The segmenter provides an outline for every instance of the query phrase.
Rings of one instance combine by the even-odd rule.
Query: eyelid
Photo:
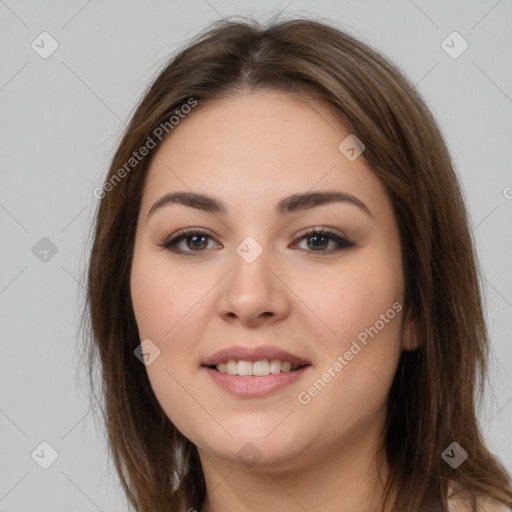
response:
[[[204,228],[185,228],[181,229],[169,236],[166,236],[156,242],[156,246],[157,245],[166,249],[170,251],[175,252],[179,254],[185,252],[189,254],[195,252],[199,253],[204,251],[179,251],[181,250],[172,251],[172,247],[171,244],[174,245],[178,243],[182,240],[195,235],[203,235],[208,237],[216,241],[216,239],[212,232]]]
[[[296,236],[292,246],[293,247],[301,242],[306,238],[316,236],[325,236],[330,240],[338,244],[337,248],[328,250],[318,251],[303,249],[299,249],[312,254],[317,253],[321,256],[340,252],[355,245],[349,237],[335,228],[331,228],[327,226],[317,226],[303,229]],[[192,256],[198,256],[208,251],[206,250],[191,251],[189,250],[185,251],[173,248],[180,242],[195,235],[201,235],[209,238],[222,246],[217,240],[210,230],[203,228],[184,228],[156,242],[157,245],[166,249],[176,254],[186,254]]]
[[[176,241],[180,236],[185,235],[191,236],[195,234],[199,234],[208,236],[215,240],[215,237],[212,232],[204,228],[183,228],[169,236],[164,237],[157,242],[158,245],[166,244],[171,241]]]
[[[349,242],[349,237],[339,230],[335,228],[332,228],[328,226],[317,226],[305,228],[297,233],[297,238],[303,238],[305,235],[322,234],[330,235],[345,239]]]
[[[317,227],[310,227],[303,230],[297,234],[296,240],[293,245],[295,245],[301,242],[306,238],[316,236],[324,236],[338,244],[338,248],[323,251],[305,250],[304,251],[314,256],[317,252],[319,256],[326,255],[335,254],[347,249],[355,246],[355,243],[346,235],[335,228],[331,228],[327,226],[321,226]]]

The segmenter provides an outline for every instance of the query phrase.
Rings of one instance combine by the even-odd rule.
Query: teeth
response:
[[[269,360],[265,359],[254,362],[243,360],[230,360],[216,365],[217,370],[222,373],[227,373],[232,375],[249,376],[266,376],[270,374],[278,374],[281,372],[290,372],[300,367],[297,365],[293,365],[289,362],[282,362],[275,359]]]
[[[252,362],[240,360],[241,361],[238,361],[237,369],[237,373],[238,375],[247,376],[252,375],[253,371],[253,364]]]
[[[276,374],[280,373],[281,369],[281,362],[278,360],[271,360],[270,363],[270,367],[269,369],[270,373],[275,374]]]
[[[233,375],[237,375],[237,362],[234,360],[229,360],[226,365],[227,373]],[[218,366],[217,369],[219,369]]]

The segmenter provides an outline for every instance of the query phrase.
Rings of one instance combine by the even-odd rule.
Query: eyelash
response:
[[[175,247],[177,243],[197,235],[204,236],[213,239],[209,232],[199,229],[185,229],[179,231],[171,237],[163,240],[156,244],[174,253],[190,256],[197,256],[201,253],[205,252],[206,250],[191,251],[191,250],[184,251]],[[325,237],[335,242],[340,246],[336,249],[314,251],[316,250],[303,249],[308,252],[315,253],[323,253],[330,254],[339,252],[343,250],[355,246],[352,242],[323,227],[321,228],[309,228],[297,239],[297,243],[307,238],[311,238],[317,236]]]

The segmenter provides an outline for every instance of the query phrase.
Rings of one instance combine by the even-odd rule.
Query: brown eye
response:
[[[210,233],[200,230],[181,230],[171,237],[157,244],[174,253],[183,254],[193,256],[205,252],[208,248],[208,241],[214,240]],[[307,247],[302,250],[314,253],[334,253],[354,246],[354,244],[345,238],[331,231],[324,229],[308,229],[298,240],[300,241],[307,240]],[[220,243],[216,247],[222,247]],[[329,248],[330,245],[335,247]]]
[[[307,247],[305,250],[312,252],[321,252],[330,253],[339,251],[354,246],[354,244],[345,238],[340,236],[333,232],[323,229],[319,230],[317,229],[313,229],[306,232],[298,241],[307,240]],[[330,242],[335,243],[335,248],[333,248],[326,250]]]
[[[208,240],[213,240],[209,233],[198,230],[182,230],[169,239],[165,240],[157,245],[165,248],[170,251],[183,254],[198,253],[204,252],[208,245]],[[186,242],[183,244],[180,242]]]

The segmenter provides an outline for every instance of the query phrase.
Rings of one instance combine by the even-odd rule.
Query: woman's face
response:
[[[131,294],[141,342],[149,354],[146,368],[153,391],[166,414],[178,429],[197,446],[203,463],[211,461],[288,470],[364,447],[370,453],[379,443],[386,410],[386,400],[402,349],[409,348],[402,340],[404,283],[398,227],[385,189],[368,168],[350,138],[338,147],[350,135],[319,104],[282,93],[258,92],[200,105],[174,129],[152,160],[145,184],[137,228],[131,277]],[[159,245],[183,229],[189,233],[168,248]],[[181,199],[158,202],[168,194],[182,193]],[[186,198],[193,193],[204,199]]]

